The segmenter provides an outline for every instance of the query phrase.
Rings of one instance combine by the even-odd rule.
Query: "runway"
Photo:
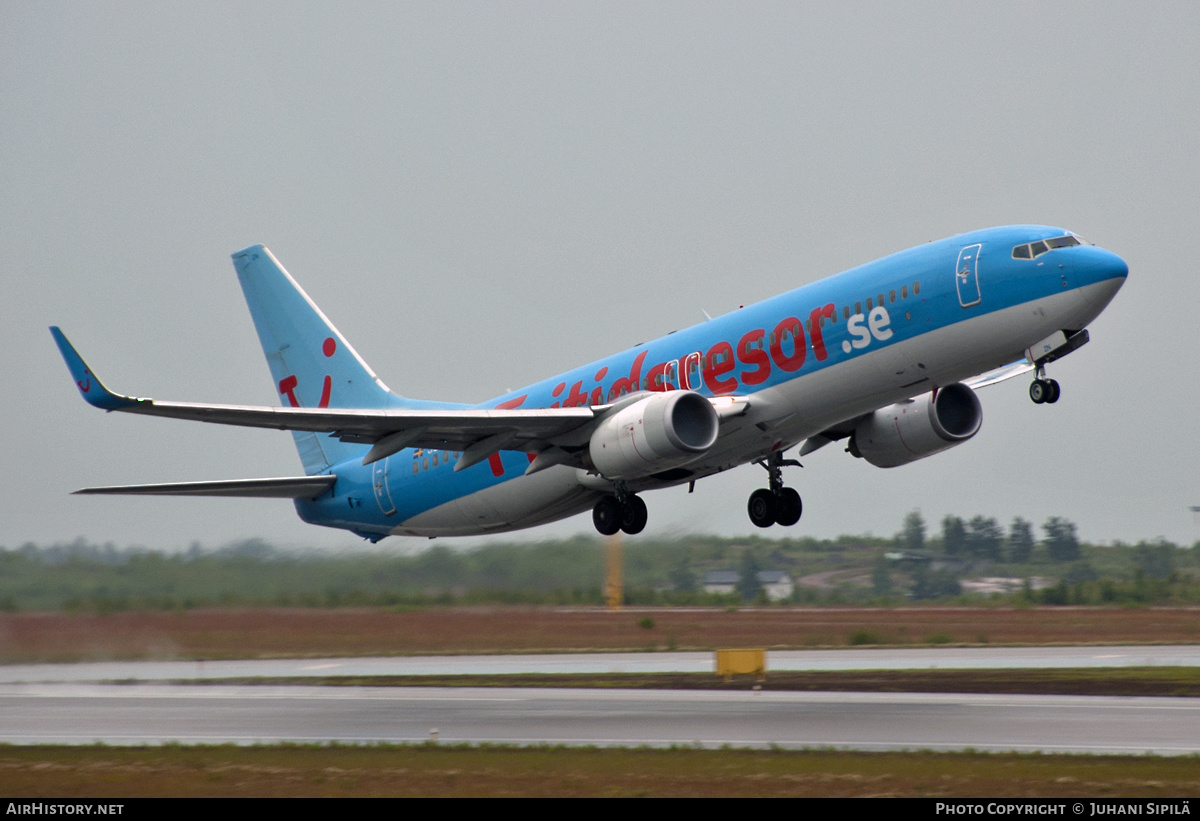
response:
[[[216,661],[116,662],[0,666],[0,683],[133,681],[150,682],[264,677],[295,678],[319,676],[439,675],[553,673],[713,672],[715,662],[712,652],[623,653],[321,658]],[[1159,666],[1200,666],[1200,645],[1167,645],[1107,646],[853,649],[769,651],[768,670],[952,669]]]
[[[838,748],[865,750],[951,750],[1072,752],[1180,755],[1200,752],[1200,699],[969,695],[470,688],[413,688],[269,686],[40,684],[0,686],[0,742],[12,744],[84,744],[98,741],[113,745],[307,742],[376,743],[418,743],[436,738],[439,743],[561,744],[565,745]]]
[[[106,662],[66,665],[0,666],[0,742],[14,744],[275,743],[279,742],[406,743],[477,743],[654,746],[678,745],[893,750],[903,749],[1185,754],[1200,753],[1200,699],[914,694],[663,691],[553,689],[230,686],[215,681],[229,678],[503,673],[712,672],[712,653],[606,653],[598,654],[297,659],[226,661]],[[1091,647],[886,649],[770,652],[767,666],[773,670],[817,670],[1200,665],[1200,646],[1107,646]],[[213,684],[169,684],[179,680],[210,680]]]

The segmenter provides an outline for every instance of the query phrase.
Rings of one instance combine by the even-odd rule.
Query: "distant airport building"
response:
[[[794,582],[786,572],[777,570],[763,570],[757,572],[756,577],[766,596],[769,601],[781,601],[790,598],[794,590]],[[737,592],[741,577],[740,572],[736,570],[716,570],[707,572],[703,584],[706,593],[733,594]]]
[[[740,573],[735,570],[713,570],[706,574],[703,585],[705,592],[717,594],[731,594],[736,592],[737,585],[740,580]]]

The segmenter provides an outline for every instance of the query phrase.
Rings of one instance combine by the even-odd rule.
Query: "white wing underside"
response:
[[[977,389],[1000,383],[1009,379],[1021,376],[1034,370],[1036,366],[1026,359],[1022,359],[979,375],[962,383],[973,389]]]

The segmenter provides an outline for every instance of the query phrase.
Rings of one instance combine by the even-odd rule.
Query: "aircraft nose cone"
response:
[[[1087,247],[1077,259],[1075,265],[1075,278],[1082,287],[1082,293],[1087,301],[1101,308],[1107,305],[1125,283],[1128,273],[1128,265],[1124,260],[1112,252],[1096,247]]]
[[[1075,276],[1088,284],[1112,280],[1119,280],[1118,287],[1128,276],[1128,265],[1124,260],[1112,252],[1096,247],[1088,247],[1085,252],[1077,257],[1075,264]]]

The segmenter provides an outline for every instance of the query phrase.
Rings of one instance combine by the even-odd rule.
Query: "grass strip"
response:
[[[351,796],[576,797],[592,796],[731,797],[842,797],[1033,798],[1093,797],[1161,800],[1200,796],[1200,757],[989,754],[979,753],[870,753],[827,751],[572,748],[568,747],[285,745],[244,747],[229,745],[199,747],[169,745],[161,747],[58,746],[0,747],[0,793],[11,799],[27,797],[347,797]]]
[[[403,612],[378,608],[264,608],[185,610],[180,612],[132,611],[108,614],[45,612],[0,613],[0,663],[15,664],[101,660],[179,660],[575,652],[646,652],[746,647],[773,650],[879,645],[890,647],[938,646],[1200,644],[1200,608],[996,607],[864,607],[652,608],[610,611],[601,608],[493,607],[430,608]]]

